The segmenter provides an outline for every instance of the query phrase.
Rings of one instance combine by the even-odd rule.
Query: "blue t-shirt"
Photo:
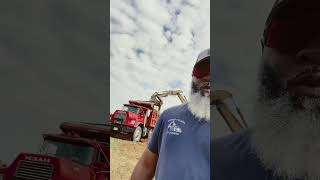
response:
[[[159,156],[156,169],[156,180],[206,180],[210,179],[210,127],[209,123],[203,119],[196,118],[189,110],[187,104],[183,104],[166,110],[162,113],[158,120],[156,127],[154,129],[153,134],[148,144],[148,149]]]
[[[250,138],[251,130],[243,130],[243,131],[218,139],[213,142],[212,154],[211,159],[213,165],[211,175],[213,180],[281,180],[283,179],[275,175],[275,173],[270,170],[266,170],[263,166],[261,162],[252,148]]]

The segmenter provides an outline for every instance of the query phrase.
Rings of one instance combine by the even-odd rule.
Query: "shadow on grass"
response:
[[[111,132],[110,135],[111,137],[119,139],[128,141],[132,141],[131,137],[133,137],[129,134],[124,134],[113,132]]]
[[[115,132],[111,132],[110,135],[110,136],[114,138],[123,140],[128,141],[134,142],[132,140],[132,134],[123,134]],[[146,142],[148,141],[147,138],[141,138],[141,141],[139,142]]]

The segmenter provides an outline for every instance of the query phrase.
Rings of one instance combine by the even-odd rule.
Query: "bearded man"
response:
[[[152,180],[155,174],[156,180],[206,180],[210,179],[210,124],[209,126],[210,115],[210,49],[201,52],[192,71],[192,88],[189,102],[185,104],[170,108],[161,113],[147,148],[136,166],[132,174],[131,180]]]
[[[212,178],[219,180],[320,180],[320,174],[320,10],[320,0],[283,0],[276,2],[267,21],[264,33],[262,60],[259,79],[258,97],[256,101],[253,119],[254,124],[252,128],[217,140],[213,144],[213,157]]]

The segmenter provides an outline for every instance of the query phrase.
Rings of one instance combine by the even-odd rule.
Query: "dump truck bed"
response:
[[[60,125],[60,128],[65,134],[73,132],[80,135],[82,137],[88,138],[91,139],[95,139],[99,141],[108,142],[109,142],[110,132],[110,128],[105,124],[88,123],[80,122],[65,122]]]

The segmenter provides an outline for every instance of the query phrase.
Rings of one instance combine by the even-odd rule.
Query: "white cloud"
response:
[[[210,47],[210,0],[147,0],[124,0],[120,1],[116,0],[111,0],[110,19],[111,17],[110,32],[111,71],[110,78],[110,110],[111,112],[122,107],[122,104],[126,103],[131,99],[149,100],[150,96],[156,91],[162,91],[172,89],[182,89],[187,97],[190,91],[191,75],[191,71],[198,53]],[[164,109],[180,103],[177,97],[165,98]]]

